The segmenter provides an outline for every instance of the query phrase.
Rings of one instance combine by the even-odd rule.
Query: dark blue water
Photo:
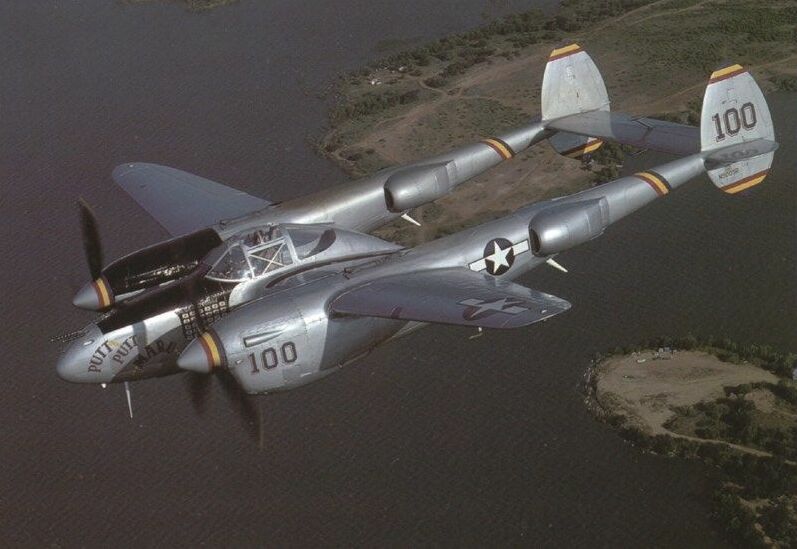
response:
[[[122,389],[71,386],[55,378],[57,348],[48,337],[82,326],[90,317],[70,307],[71,295],[86,279],[73,201],[81,195],[97,207],[109,259],[165,236],[108,178],[113,165],[130,160],[161,162],[207,176],[277,201],[344,181],[344,176],[305,144],[323,125],[325,105],[318,97],[340,72],[382,55],[385,41],[427,39],[480,24],[484,17],[526,8],[536,2],[435,1],[242,2],[208,14],[192,15],[173,5],[128,6],[114,2],[13,1],[0,4],[0,223],[2,239],[2,444],[0,450],[0,536],[7,545],[370,545],[447,544],[583,546],[711,546],[721,543],[708,518],[706,472],[701,466],[638,453],[589,416],[576,386],[593,352],[660,334],[718,334],[795,349],[795,96],[771,97],[782,145],[772,177],[752,196],[724,197],[705,180],[693,184],[611,229],[605,237],[562,256],[568,276],[549,270],[532,273],[524,282],[575,303],[566,315],[530,329],[466,340],[470,332],[444,326],[428,329],[306,389],[262,400],[264,448],[251,444],[219,390],[203,418],[196,415],[180,376],[134,386],[135,422],[128,421]],[[656,158],[642,156],[636,166],[651,166]]]

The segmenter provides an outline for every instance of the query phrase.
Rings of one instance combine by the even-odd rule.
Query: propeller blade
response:
[[[211,387],[211,378],[207,375],[200,375],[190,372],[186,374],[185,380],[193,408],[198,415],[203,416],[206,410]]]
[[[243,391],[234,378],[227,370],[216,370],[214,372],[221,385],[225,395],[232,404],[238,406],[239,415],[243,423],[244,428],[249,436],[254,440],[258,442],[260,435],[260,416],[257,408],[247,394]]]
[[[84,249],[92,280],[96,280],[100,277],[103,264],[103,255],[98,226],[96,218],[92,210],[81,197],[78,201],[81,229]]]

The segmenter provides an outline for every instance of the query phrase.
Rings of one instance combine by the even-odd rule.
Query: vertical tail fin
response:
[[[728,193],[735,194],[758,184],[764,180],[772,163],[775,148],[773,124],[767,104],[759,87],[750,74],[741,65],[735,64],[716,70],[710,77],[703,101],[701,120],[701,149],[706,160],[709,177],[716,186]]]
[[[575,43],[552,51],[546,66],[543,79],[541,97],[541,111],[543,122],[584,112],[598,110],[609,111],[610,102],[602,76],[591,58],[579,45]],[[599,148],[603,142],[598,138],[559,132],[549,138],[549,142],[558,153],[573,158],[578,158]]]

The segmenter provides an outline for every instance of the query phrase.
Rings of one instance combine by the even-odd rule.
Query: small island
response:
[[[794,547],[797,542],[797,384],[791,379],[796,358],[793,354],[778,353],[767,347],[738,345],[730,341],[698,340],[688,337],[675,340],[661,340],[633,349],[617,349],[608,356],[597,356],[585,379],[586,405],[597,418],[616,429],[623,438],[643,450],[664,455],[700,460],[710,466],[715,482],[712,513],[731,541],[747,547],[769,546]]]

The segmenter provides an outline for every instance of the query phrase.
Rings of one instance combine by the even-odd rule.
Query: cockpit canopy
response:
[[[304,261],[324,251],[336,241],[336,231],[328,226],[322,225],[299,225],[295,226],[278,226],[264,227],[244,232],[230,238],[221,247],[210,254],[206,260],[213,266],[206,276],[210,279],[227,282],[240,282],[261,277],[287,268],[297,262]]]

